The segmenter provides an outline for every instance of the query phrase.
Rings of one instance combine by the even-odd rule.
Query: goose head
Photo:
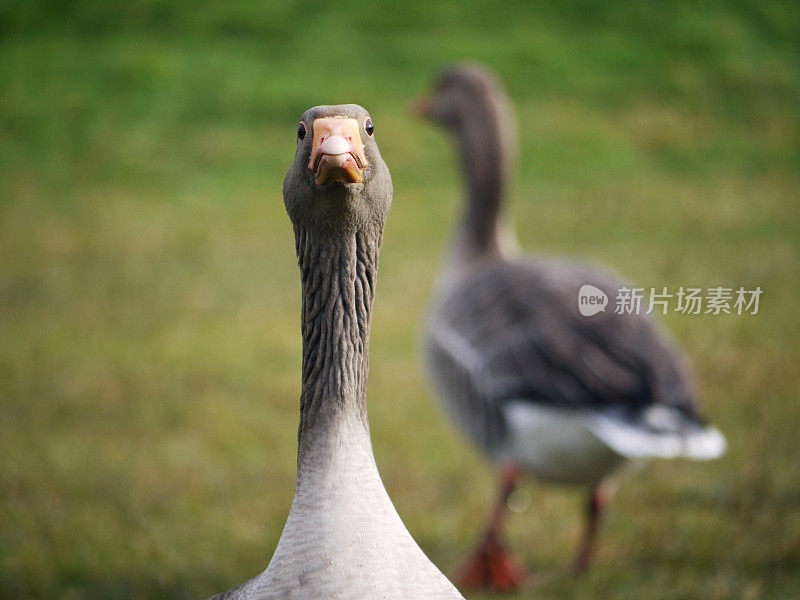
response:
[[[484,66],[466,63],[445,68],[436,77],[430,91],[416,100],[412,108],[415,114],[443,127],[456,143],[466,192],[464,216],[456,237],[450,270],[462,277],[467,264],[479,258],[501,255],[511,256],[516,253],[517,244],[511,230],[501,222],[501,209],[507,189],[513,180],[518,152],[517,126],[512,105],[496,76]]]
[[[421,96],[414,102],[412,111],[417,115],[444,127],[457,141],[461,151],[462,165],[470,183],[482,200],[498,195],[501,191],[498,185],[510,179],[516,159],[518,142],[516,121],[511,102],[498,79],[490,70],[477,64],[466,63],[447,67],[438,74],[429,92]]]
[[[430,92],[416,100],[413,110],[417,115],[454,130],[462,129],[469,122],[489,119],[493,122],[497,116],[499,103],[501,109],[507,111],[510,104],[499,82],[492,72],[482,66],[473,64],[460,64],[444,68],[437,76]]]
[[[392,183],[388,169],[381,156],[374,136],[375,126],[368,112],[359,105],[350,104],[334,106],[317,106],[306,111],[299,120],[297,132],[297,146],[295,156],[284,180],[283,192],[286,209],[293,223],[297,226],[319,231],[356,231],[368,228],[382,228],[391,203]]]

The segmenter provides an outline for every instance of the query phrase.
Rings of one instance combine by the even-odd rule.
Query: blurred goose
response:
[[[463,597],[423,553],[404,526],[384,488],[373,457],[366,407],[369,333],[382,232],[392,198],[392,182],[373,135],[374,126],[368,113],[358,105],[318,106],[305,112],[299,124],[296,155],[283,184],[284,203],[294,228],[302,289],[302,370],[297,483],[290,512],[278,545],[266,570],[253,579],[214,598],[223,599],[398,599],[458,599]]]
[[[502,469],[502,487],[485,536],[455,582],[462,589],[477,587],[513,588],[518,585],[522,572],[498,540],[504,509],[520,470],[554,482],[583,485],[589,490],[586,529],[572,569],[580,573],[588,564],[604,498],[603,480],[627,459],[687,457],[706,460],[721,456],[727,446],[722,434],[699,417],[683,358],[667,343],[651,320],[638,314],[615,314],[615,295],[622,284],[606,274],[565,260],[532,260],[515,256],[516,239],[501,221],[501,211],[516,143],[513,116],[509,101],[493,75],[478,66],[462,65],[442,71],[431,95],[417,101],[418,112],[448,129],[456,138],[467,189],[465,207],[426,327],[426,356],[429,373],[448,413],[468,436]],[[579,290],[588,283],[609,296],[608,310],[582,317],[578,306]]]

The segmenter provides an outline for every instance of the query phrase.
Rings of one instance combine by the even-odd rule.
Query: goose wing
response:
[[[427,352],[433,378],[452,415],[488,451],[499,444],[506,432],[504,403],[520,401],[568,410],[582,409],[652,428],[665,427],[671,429],[693,423],[699,425],[689,378],[682,359],[645,315],[615,313],[615,297],[621,284],[598,271],[566,261],[496,262],[478,270],[443,295],[432,313],[428,325]],[[602,290],[610,299],[605,311],[583,317],[578,309],[578,292],[585,283]]]

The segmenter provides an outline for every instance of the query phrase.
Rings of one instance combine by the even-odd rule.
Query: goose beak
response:
[[[423,94],[414,99],[409,106],[409,112],[414,116],[420,118],[425,118],[430,116],[433,102],[431,97],[426,94]]]
[[[316,186],[322,186],[331,181],[338,181],[346,183],[363,183],[363,170],[368,165],[364,152],[364,146],[360,133],[360,124],[353,118],[328,117],[315,119],[313,123],[313,132],[312,149],[308,168],[314,174]]]

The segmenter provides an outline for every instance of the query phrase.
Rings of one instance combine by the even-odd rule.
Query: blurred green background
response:
[[[426,87],[438,67],[456,60],[479,60],[497,71],[516,103],[521,131],[519,179],[511,212],[526,250],[581,256],[610,266],[640,286],[762,286],[758,316],[668,316],[662,319],[694,363],[707,415],[729,436],[729,454],[714,463],[661,462],[623,479],[604,524],[593,570],[577,582],[559,574],[577,548],[583,492],[527,482],[533,505],[509,520],[508,539],[530,570],[547,576],[517,598],[779,599],[800,598],[800,461],[797,454],[800,380],[800,5],[796,2],[421,2],[417,3],[205,2],[143,0],[63,2],[1,0],[0,5],[0,595],[4,598],[202,598],[252,577],[267,565],[287,514],[294,486],[299,377],[299,283],[291,231],[279,189],[294,153],[296,120],[311,104],[357,102],[371,110],[380,146],[395,180],[395,200],[385,234],[371,346],[370,413],[376,458],[390,494],[411,532],[438,566],[450,573],[475,541],[494,493],[493,472],[441,417],[426,387],[417,353],[419,326],[459,204],[461,185],[449,139],[407,115],[407,102]]]

